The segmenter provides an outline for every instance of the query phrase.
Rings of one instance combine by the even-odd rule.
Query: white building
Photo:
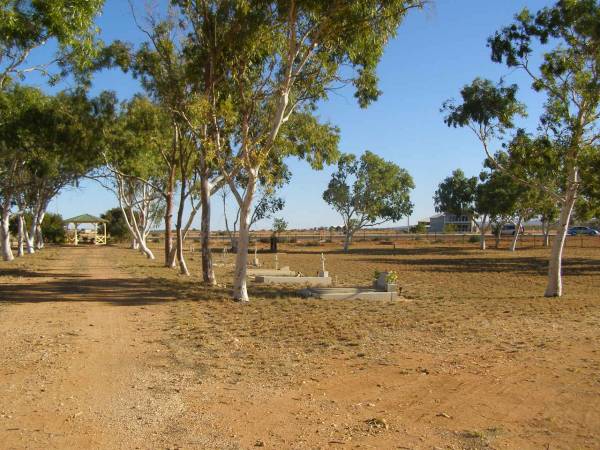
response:
[[[473,221],[471,215],[458,215],[447,213],[441,213],[430,217],[430,223],[429,232],[436,232],[440,233],[445,231],[448,224],[457,232],[476,232],[476,226]]]

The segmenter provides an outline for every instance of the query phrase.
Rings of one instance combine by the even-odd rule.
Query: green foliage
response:
[[[399,277],[398,278],[398,274],[394,271],[389,271],[387,274],[386,279],[386,283],[391,284],[393,284],[397,282]]]
[[[456,224],[448,223],[446,224],[444,224],[443,232],[446,233],[457,233],[458,231],[457,225]]]
[[[42,234],[46,242],[56,243],[56,244],[65,242],[65,230],[62,216],[60,214],[50,213],[46,213],[42,222],[41,226],[42,230]]]
[[[597,126],[600,115],[600,53],[600,34],[597,27],[600,22],[600,4],[595,0],[561,0],[534,13],[524,8],[515,18],[514,23],[495,33],[488,41],[493,61],[524,70],[531,77],[533,89],[546,95],[545,112],[541,118],[541,128],[551,141],[551,145],[542,145],[543,152],[535,151],[533,162],[527,166],[537,166],[543,170],[550,166],[552,174],[551,186],[539,185],[560,198],[579,189],[584,198],[578,201],[577,210],[585,216],[586,203],[593,202],[594,176],[587,169],[593,166],[599,152],[597,142],[600,137]],[[541,60],[537,68],[532,66],[530,61]],[[549,216],[556,216],[555,210],[551,206]],[[540,59],[534,54],[543,52]]]
[[[477,177],[467,178],[461,169],[457,169],[453,171],[451,176],[444,179],[439,185],[434,194],[434,203],[436,212],[443,212],[457,215],[470,214],[474,213],[474,203],[477,186]]]
[[[288,224],[284,219],[280,218],[275,218],[273,222],[272,230],[274,234],[278,234],[287,230]]]
[[[468,242],[471,243],[479,243],[481,241],[481,237],[477,235],[473,235],[469,237]]]
[[[411,228],[410,232],[418,234],[423,234],[427,232],[427,228],[425,224],[426,223],[418,223],[418,224],[412,227]]]
[[[100,215],[100,217],[108,221],[107,225],[107,234],[110,235],[111,240],[118,241],[122,241],[131,238],[131,235],[128,228],[121,208],[113,208]]]
[[[44,64],[27,66],[28,55],[33,49],[43,46],[48,40],[56,39],[58,46],[58,52],[55,58],[65,71],[72,69],[79,71],[90,68],[90,62],[97,52],[99,45],[95,38],[99,30],[94,24],[94,20],[101,10],[104,0],[35,0],[31,1],[3,0],[0,4],[0,79],[0,90],[4,89],[12,77],[23,77],[26,71],[34,69],[46,74],[47,69]]]
[[[411,214],[413,206],[410,200],[410,192],[414,187],[414,182],[408,172],[391,162],[386,161],[370,151],[366,151],[359,159],[350,154],[343,155],[338,162],[338,170],[332,176],[327,189],[323,194],[323,199],[342,215],[346,229],[350,234],[366,226],[373,226],[388,221],[397,221],[407,215]]]
[[[445,122],[448,126],[457,127],[470,127],[483,139],[488,140],[503,133],[514,126],[513,120],[516,115],[525,115],[524,106],[516,100],[516,95],[518,88],[514,84],[509,86],[497,85],[486,79],[477,78],[469,85],[464,86],[461,91],[462,103],[457,105],[451,100],[446,101],[442,107],[442,112],[446,113]]]

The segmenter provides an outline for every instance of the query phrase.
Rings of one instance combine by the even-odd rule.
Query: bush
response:
[[[469,243],[479,243],[480,241],[480,236],[475,235],[471,235],[468,240]]]
[[[46,213],[43,220],[41,225],[43,237],[46,242],[57,243],[63,243],[65,240],[65,235],[66,235],[62,216],[59,214],[50,213]]]
[[[444,233],[456,233],[458,230],[457,226],[454,224],[445,224],[444,227]]]
[[[123,241],[128,239],[131,237],[121,208],[113,208],[100,215],[100,217],[108,221],[107,225],[107,232],[110,236],[111,240],[118,241]]]

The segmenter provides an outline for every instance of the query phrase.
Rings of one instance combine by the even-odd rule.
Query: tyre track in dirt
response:
[[[94,247],[62,248],[58,257],[45,261],[46,266],[33,277],[24,276],[9,284],[0,285],[0,380],[0,446],[4,449],[39,448],[49,449],[116,448],[150,448],[176,442],[186,430],[173,430],[173,422],[183,414],[184,407],[176,386],[182,376],[169,369],[169,359],[161,331],[168,316],[170,294],[141,280],[134,280],[116,268],[108,248]]]

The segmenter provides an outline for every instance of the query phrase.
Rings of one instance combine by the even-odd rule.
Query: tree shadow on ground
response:
[[[143,279],[108,278],[104,279],[82,278],[72,280],[65,278],[45,282],[23,283],[4,285],[0,293],[0,303],[28,303],[65,301],[104,302],[122,306],[145,305],[172,300],[175,297],[173,287],[157,280]]]
[[[76,280],[68,279],[68,275],[64,278],[45,282],[21,283],[3,285],[0,291],[0,304],[24,303],[59,302],[95,302],[106,303],[121,306],[142,306],[182,300],[201,301],[205,302],[214,301],[231,301],[232,288],[220,286],[212,287],[203,286],[198,280],[171,280],[163,278],[146,277],[137,279],[127,278],[113,278],[99,279],[80,277]],[[248,287],[250,296],[268,299],[297,298],[299,287],[281,286],[261,286],[250,283]]]
[[[3,277],[13,277],[36,278],[54,278],[58,277],[63,278],[84,278],[84,275],[68,273],[47,272],[41,271],[30,270],[21,268],[11,268],[7,269],[3,268],[4,269],[0,269],[0,279]]]
[[[400,247],[394,248],[381,246],[383,248],[376,248],[372,247],[366,248],[351,248],[346,254],[342,248],[337,249],[325,248],[304,248],[282,249],[280,253],[291,254],[319,254],[321,253],[333,255],[365,255],[369,256],[373,255],[406,256],[429,255],[444,255],[442,256],[467,255],[472,254],[476,248],[454,247],[442,247],[422,248]]]
[[[439,272],[452,273],[467,272],[471,273],[492,272],[513,272],[521,274],[546,274],[548,266],[548,259],[542,257],[538,258],[532,257],[492,258],[476,257],[447,259],[425,258],[414,259],[398,258],[386,258],[377,257],[373,258],[363,258],[356,260],[383,265],[392,265],[397,264],[418,267],[420,272]],[[600,260],[593,260],[582,258],[565,258],[563,262],[563,275],[587,275],[600,273]]]

